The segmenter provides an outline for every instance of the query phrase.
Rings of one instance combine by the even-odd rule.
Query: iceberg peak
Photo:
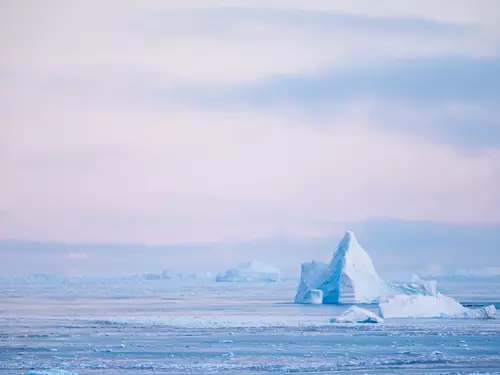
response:
[[[360,246],[356,238],[356,237],[352,231],[346,231],[338,246],[338,251],[340,250],[346,252],[350,250],[351,247],[351,243],[354,247],[360,247]]]
[[[359,244],[355,235],[353,231],[346,231],[344,234],[344,235],[339,244],[339,248],[342,245],[349,247],[350,243],[351,244],[359,246]]]
[[[337,248],[334,254],[332,261],[341,256],[345,256],[349,253],[353,253],[353,255],[358,255],[366,261],[367,259],[371,264],[371,260],[369,256],[359,243],[355,235],[352,231],[347,231],[344,235]]]

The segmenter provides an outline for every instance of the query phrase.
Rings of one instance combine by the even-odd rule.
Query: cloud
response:
[[[1,165],[5,179],[2,206],[18,215],[19,220],[3,227],[1,235],[24,236],[28,233],[35,238],[78,240],[84,239],[165,242],[192,240],[217,240],[230,236],[246,238],[280,230],[291,232],[328,231],[317,221],[353,221],[382,216],[398,217],[410,220],[427,219],[453,221],[498,221],[500,155],[498,150],[489,150],[473,155],[462,154],[451,148],[402,135],[380,132],[363,118],[350,115],[311,127],[302,119],[280,112],[256,112],[242,108],[196,112],[192,109],[134,110],[123,112],[120,108],[79,107],[79,103],[58,99],[51,103],[46,97],[42,107],[33,106],[25,116],[17,116],[17,126],[5,134],[7,159]],[[97,222],[94,217],[109,213],[121,217],[136,217],[133,225],[106,219]]]
[[[162,98],[164,102],[174,97],[205,107],[236,105],[252,105],[258,108],[281,108],[285,110],[293,108],[295,112],[314,122],[319,118],[346,112],[354,108],[372,121],[372,125],[387,130],[421,136],[426,136],[429,140],[452,145],[464,150],[500,147],[500,123],[498,109],[500,101],[500,59],[475,59],[462,56],[450,56],[421,59],[399,60],[371,67],[343,69],[335,69],[320,75],[280,76],[260,83],[229,88],[198,88],[176,91],[162,90],[158,88],[151,90],[151,97]],[[162,99],[156,102],[161,105]]]
[[[375,97],[422,102],[450,101],[455,100],[468,101],[500,100],[500,59],[473,59],[461,56],[448,56],[423,59],[397,60],[376,66],[354,67],[347,69],[333,69],[323,74],[314,76],[302,75],[278,77],[253,86],[238,88],[228,92],[228,96],[239,95],[238,89],[253,101],[260,97],[260,102],[279,101],[290,101],[295,105],[306,102],[310,106],[331,99],[346,101],[355,98],[368,98]]]
[[[89,79],[99,79],[105,84],[108,80],[119,79],[120,72],[129,79],[147,80],[149,84],[168,86],[191,85],[226,85],[257,82],[277,75],[310,74],[322,73],[333,67],[361,66],[395,58],[409,58],[448,53],[478,56],[498,56],[499,41],[493,32],[483,29],[475,23],[448,23],[440,18],[422,17],[426,12],[400,12],[402,18],[373,18],[373,6],[367,6],[365,14],[349,7],[338,6],[331,9],[332,13],[290,5],[287,9],[279,1],[274,8],[264,5],[260,8],[247,2],[239,7],[180,7],[186,9],[173,9],[160,3],[146,2],[140,8],[125,2],[120,6],[99,6],[101,11],[97,14],[91,3],[83,3],[71,8],[64,3],[49,8],[33,2],[28,8],[12,5],[4,9],[2,23],[2,35],[9,35],[0,40],[0,45],[3,51],[0,64],[44,84],[63,79],[85,81]],[[474,5],[485,13],[486,6]]]
[[[319,235],[330,232],[332,223],[356,221],[383,216],[412,220],[440,220],[454,222],[499,222],[500,158],[497,136],[498,64],[499,40],[491,2],[409,3],[389,2],[375,6],[369,2],[256,3],[242,2],[231,7],[222,2],[122,2],[96,8],[89,1],[73,6],[61,1],[50,7],[33,2],[2,6],[0,53],[0,168],[2,175],[0,206],[12,214],[0,228],[0,236],[79,241],[163,242],[220,240],[228,237],[251,238],[278,231]],[[467,138],[477,147],[474,153],[465,153],[455,145]]]

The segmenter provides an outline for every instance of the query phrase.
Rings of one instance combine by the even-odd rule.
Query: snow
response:
[[[493,305],[477,309],[470,309],[463,306],[457,301],[440,293],[435,296],[415,295],[397,295],[391,298],[387,301],[379,304],[380,315],[385,318],[438,318],[471,319],[490,319],[495,317],[496,310]]]
[[[330,319],[330,323],[383,323],[384,319],[376,315],[370,311],[356,306],[351,306],[343,313],[340,316]]]
[[[415,294],[436,295],[436,285],[434,281],[406,283],[398,283],[388,282],[380,278],[376,271],[371,258],[358,242],[353,232],[347,231],[340,242],[329,265],[318,262],[306,263],[302,264],[301,280],[295,298],[295,303],[307,303],[305,299],[307,292],[313,289],[317,289],[323,291],[323,303],[331,304],[371,303],[381,301],[398,294]]]
[[[235,267],[217,275],[216,280],[218,282],[276,282],[280,280],[280,270],[270,265],[257,262],[247,262],[239,264],[236,268]]]

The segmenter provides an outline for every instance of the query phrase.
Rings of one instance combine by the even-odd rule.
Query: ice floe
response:
[[[492,305],[476,309],[470,309],[465,307],[451,297],[439,293],[435,296],[415,295],[397,295],[391,298],[387,301],[379,304],[380,315],[385,318],[443,318],[466,319],[491,319],[495,318],[496,312],[496,308]]]
[[[383,323],[384,319],[378,316],[372,312],[366,309],[355,306],[351,306],[339,316],[330,319],[330,323]]]

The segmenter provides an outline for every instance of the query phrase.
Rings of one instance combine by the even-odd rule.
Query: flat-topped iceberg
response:
[[[379,304],[380,315],[385,318],[442,318],[465,319],[494,319],[496,314],[496,309],[494,305],[483,307],[476,309],[470,309],[465,307],[455,300],[439,293],[435,296],[413,295],[397,295],[391,298],[387,301]]]
[[[351,306],[344,312],[340,316],[330,319],[330,323],[383,323],[384,319],[378,316],[372,312],[363,308],[356,306]]]
[[[217,275],[216,280],[218,282],[276,282],[280,280],[280,270],[270,265],[257,262],[245,262],[247,263],[242,263],[237,266]]]
[[[348,230],[340,242],[329,265],[319,262],[303,263],[301,278],[295,299],[295,303],[307,303],[305,298],[309,290],[321,290],[323,294],[322,303],[329,304],[372,303],[381,301],[398,294],[411,294],[436,295],[436,285],[435,281],[407,283],[396,283],[388,282],[380,278],[376,271],[371,259],[367,252],[361,247],[353,233]]]

